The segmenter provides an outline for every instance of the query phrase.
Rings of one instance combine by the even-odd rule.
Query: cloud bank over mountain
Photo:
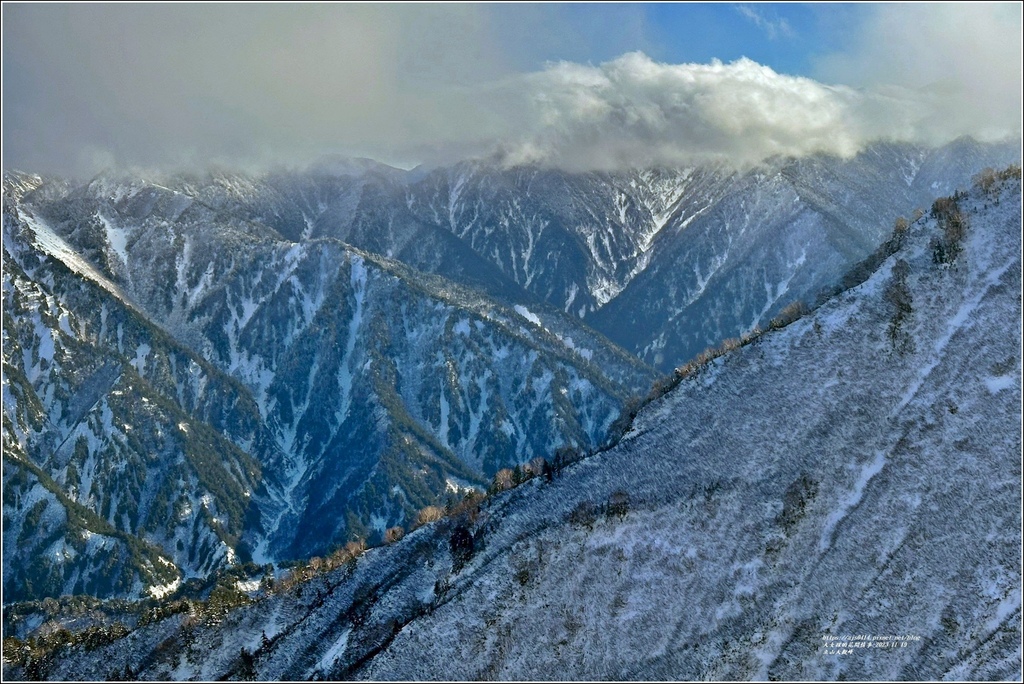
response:
[[[921,136],[916,123],[930,114],[926,102],[858,91],[844,86],[829,86],[808,78],[785,75],[745,58],[726,64],[660,64],[637,51],[595,67],[563,62],[505,85],[507,99],[520,102],[506,110],[523,114],[525,135],[506,149],[509,162],[537,162],[578,169],[610,169],[641,165],[669,165],[711,158],[751,163],[775,154],[800,156],[818,151],[851,157],[868,141],[880,137],[915,139]]]
[[[971,5],[953,4],[878,4],[843,48],[820,58],[814,76],[821,80],[862,87],[903,100],[916,101],[922,117],[916,121],[915,132],[924,141],[934,142],[966,134],[989,140],[1020,133],[1021,118],[1022,58],[1021,6],[1017,4],[980,3]]]
[[[799,75],[741,56],[685,61],[658,45],[643,8],[593,8],[570,17],[566,8],[339,6],[247,8],[244,15],[231,6],[11,6],[4,9],[4,167],[85,174],[110,165],[173,167],[218,164],[237,166],[301,165],[328,153],[371,157],[401,165],[449,162],[457,158],[498,153],[509,163],[532,162],[572,169],[606,169],[720,159],[744,163],[775,154],[801,155],[818,151],[849,155],[877,137],[939,144],[966,133],[987,141],[1021,134],[1021,23],[1019,6],[998,5],[887,6],[815,11],[831,21],[816,28],[836,39],[826,47],[799,47],[809,31],[787,23],[766,38],[779,49],[805,50],[809,68]],[[698,42],[702,26],[695,24],[682,43]],[[732,10],[735,21],[750,23],[748,15]]]
[[[685,163],[708,157],[741,162],[756,161],[773,154],[796,155],[823,151],[849,157],[877,138],[939,145],[966,134],[988,142],[1020,135],[1022,64],[1021,14],[1019,5],[881,5],[850,30],[846,43],[815,61],[814,78],[787,75],[743,57],[728,64],[662,64],[637,51],[596,66],[561,61],[505,84],[510,98],[504,110],[526,115],[519,129],[527,131],[508,151],[509,160],[546,162],[569,168],[617,168],[634,165]],[[792,29],[776,20],[767,32],[773,41],[792,34]]]

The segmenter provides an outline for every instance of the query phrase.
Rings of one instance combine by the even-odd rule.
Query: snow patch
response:
[[[445,482],[445,491],[453,493],[457,495],[470,493],[476,491],[475,487],[469,484],[453,478],[447,478]]]
[[[160,599],[173,593],[181,584],[181,579],[177,578],[171,582],[161,585],[153,586],[149,587],[148,591],[151,596],[156,599]]]
[[[1016,388],[1020,384],[1018,379],[1012,376],[1006,375],[1005,376],[991,377],[986,378],[984,381],[989,393],[994,395],[1003,390]]]
[[[823,553],[831,546],[833,532],[838,525],[859,502],[869,481],[882,470],[886,462],[885,454],[879,451],[874,460],[862,468],[854,485],[853,490],[845,502],[827,517],[819,543],[819,551]]]
[[[440,392],[440,420],[438,434],[441,443],[450,448],[449,437],[449,426],[450,406],[445,393],[443,385]]]
[[[259,590],[261,581],[257,579],[246,580],[248,581],[238,580],[235,583],[236,588],[240,591],[247,593],[255,592]]]
[[[33,244],[39,250],[62,263],[74,272],[92,281],[132,308],[135,309],[119,287],[98,271],[95,267],[82,257],[59,236],[45,223],[29,213],[23,211],[21,215],[25,223],[34,234]]]
[[[319,661],[315,669],[319,669],[322,672],[329,672],[335,662],[344,652],[347,646],[349,636],[351,632],[351,627],[342,632],[343,633],[327,651]]]
[[[1001,600],[997,607],[995,614],[987,624],[988,630],[995,630],[1009,617],[1020,610],[1022,603],[1022,591],[1020,585],[1011,590],[1009,594]]]
[[[146,360],[152,348],[147,343],[142,343],[137,347],[135,358],[130,363],[140,375],[144,374]]]
[[[524,306],[520,305],[515,305],[514,310],[525,319],[538,326],[543,327],[540,319],[533,313]]]
[[[105,229],[107,240],[110,245],[124,266],[128,266],[128,257],[126,249],[127,243],[127,231],[114,225],[111,221],[100,212],[97,215]]]

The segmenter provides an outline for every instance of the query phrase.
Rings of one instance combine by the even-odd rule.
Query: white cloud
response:
[[[1020,4],[886,4],[865,6],[838,30],[835,51],[816,60],[815,79],[786,75],[744,58],[728,64],[663,64],[635,52],[596,66],[560,61],[539,72],[514,78],[504,84],[504,97],[486,98],[507,113],[505,156],[510,161],[532,161],[579,169],[681,163],[709,157],[743,163],[775,154],[802,155],[818,151],[850,156],[872,140],[882,138],[940,145],[964,134],[989,141],[1021,136],[1022,26]],[[792,27],[756,8],[742,5],[736,9],[772,38],[793,37]]]
[[[726,64],[663,64],[635,52],[596,66],[565,62],[552,64],[540,72],[513,78],[504,84],[504,98],[488,98],[509,113],[506,129],[520,133],[506,137],[505,156],[510,162],[531,161],[579,169],[683,163],[710,157],[744,164],[773,154],[802,155],[818,151],[851,156],[869,142],[881,138],[939,145],[962,135],[992,141],[1021,136],[1022,38],[1020,4],[950,5],[880,5],[867,7],[846,30],[847,42],[816,62],[816,79],[785,75],[745,58]],[[738,10],[766,31],[783,31],[752,9],[741,5]]]
[[[786,18],[770,19],[759,12],[749,5],[738,5],[736,8],[740,14],[752,22],[763,31],[770,40],[775,40],[781,37],[789,38],[796,35]]]
[[[1020,4],[972,3],[968,4],[889,4],[874,6],[862,24],[852,32],[854,37],[850,45],[819,60],[815,74],[820,78],[882,92],[893,92],[917,102],[924,109],[914,131],[918,138],[936,143],[964,134],[990,140],[1020,134],[1022,71],[1022,28]]]
[[[846,42],[818,61],[814,78],[786,75],[747,59],[706,64],[668,64],[634,51],[599,64],[580,63],[595,54],[612,55],[647,44],[642,19],[629,5],[609,13],[571,13],[562,6],[538,5],[525,12],[496,5],[310,5],[299,11],[285,5],[232,6],[15,4],[4,8],[4,163],[41,171],[89,171],[111,163],[152,166],[305,164],[327,153],[372,157],[390,163],[442,162],[500,151],[509,163],[531,161],[580,170],[683,163],[710,158],[749,162],[774,154],[802,155],[820,150],[848,156],[876,137],[939,143],[965,133],[988,139],[1020,133],[1021,23],[1018,5],[869,5],[838,32]],[[789,37],[793,28],[763,7],[739,6],[738,11],[769,36]],[[547,54],[572,57],[527,73]]]
[[[491,98],[506,110],[521,115],[519,139],[504,148],[509,163],[536,162],[578,169],[595,169],[685,163],[700,159],[717,159],[745,163],[776,154],[795,155],[824,152],[847,156],[855,154],[866,141],[881,137],[916,138],[919,121],[928,116],[928,102],[906,91],[866,92],[843,86],[829,86],[808,78],[783,75],[745,58],[728,64],[659,64],[641,53],[631,53],[595,67],[563,62],[503,84],[503,97]]]

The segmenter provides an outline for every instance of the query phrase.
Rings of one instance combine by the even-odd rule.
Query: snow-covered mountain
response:
[[[18,210],[4,206],[3,422],[4,462],[4,592],[11,599],[65,594],[132,595],[174,586],[182,577],[207,573],[229,559],[240,539],[249,500],[260,479],[260,464],[236,444],[273,445],[245,389],[155,326],[125,299],[122,291],[42,224],[18,221]]]
[[[430,171],[405,172],[368,161],[326,164],[303,174],[276,173],[256,178],[225,174],[167,179],[167,184],[228,214],[265,224],[291,240],[328,237],[483,290],[506,302],[542,301],[576,317],[664,372],[688,360],[707,347],[766,324],[795,299],[810,305],[855,263],[869,254],[891,230],[894,220],[968,185],[979,170],[1020,162],[1020,143],[984,144],[965,138],[935,149],[908,144],[878,142],[848,160],[826,155],[772,159],[741,171],[721,165],[602,173],[570,173],[530,166],[507,168],[485,161],[469,161]]]
[[[854,287],[833,297],[812,313],[681,375],[677,386],[643,408],[619,444],[566,469],[551,481],[539,477],[332,570],[225,615],[179,614],[138,628],[110,645],[68,646],[35,668],[45,677],[75,679],[130,672],[142,678],[377,679],[1005,679],[1019,676],[1021,608],[1021,184],[1018,170],[935,206],[929,214],[898,231],[861,268]]]
[[[970,184],[972,176],[985,167],[1000,167],[1020,162],[1019,145],[987,146],[963,138],[937,150],[902,144],[876,143],[849,160],[817,155],[797,160],[777,159],[730,178],[713,202],[669,222],[656,239],[650,264],[615,298],[586,321],[649,363],[667,371],[709,347],[767,325],[786,306],[798,300],[811,307],[854,264],[870,254],[889,233],[897,216],[911,217],[916,208],[926,209],[936,197],[947,195]]]
[[[374,540],[440,497],[486,486],[497,470],[551,455],[564,444],[588,450],[601,445],[627,401],[648,392],[656,368],[671,369],[708,347],[764,326],[794,299],[811,304],[889,235],[894,219],[965,183],[979,169],[1019,159],[1019,145],[988,145],[962,139],[938,150],[878,142],[849,161],[827,156],[770,160],[740,172],[721,165],[608,173],[572,173],[475,161],[432,170],[401,171],[369,160],[329,160],[303,172],[277,172],[256,176],[225,172],[161,176],[103,174],[84,184],[17,173],[4,174],[4,412],[5,468],[29,479],[32,493],[5,503],[30,554],[14,553],[3,574],[8,595],[26,598],[80,591],[134,596],[250,557],[261,563],[324,554],[353,535]],[[119,579],[97,583],[96,568],[110,563]]]
[[[266,226],[227,214],[188,195],[149,182],[95,183],[50,196],[20,177],[11,177],[41,202],[11,191],[5,204],[4,255],[5,485],[20,484],[3,503],[13,526],[4,569],[6,595],[24,597],[78,593],[131,596],[206,573],[236,559],[278,560],[324,554],[353,535],[373,539],[447,493],[485,487],[495,472],[570,445],[587,450],[601,444],[625,401],[650,386],[654,372],[574,319],[548,307],[505,306],[478,292],[329,238],[293,243]],[[117,538],[146,552],[120,550],[109,560]],[[110,562],[118,571],[98,571]]]

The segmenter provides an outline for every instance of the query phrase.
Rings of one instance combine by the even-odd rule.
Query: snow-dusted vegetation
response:
[[[1021,439],[1021,188],[1019,168],[942,205],[893,233],[855,283],[814,310],[687,369],[672,388],[643,407],[616,446],[528,480],[516,488],[467,503],[385,546],[351,553],[304,582],[289,582],[247,606],[227,612],[193,609],[149,624],[110,644],[65,646],[33,665],[35,674],[62,679],[103,677],[127,672],[144,679],[305,678],[428,679],[1003,679],[1019,677],[1021,665]],[[8,661],[5,674],[25,674]]]
[[[294,243],[267,227],[218,210],[216,201],[179,178],[177,191],[157,182],[99,179],[76,189],[38,177],[8,173],[4,183],[4,403],[6,551],[5,593],[9,600],[87,593],[105,597],[138,597],[165,592],[179,580],[201,579],[237,561],[277,562],[327,554],[353,537],[381,541],[389,527],[407,524],[421,507],[445,501],[450,482],[482,490],[496,471],[551,453],[565,443],[587,449],[601,444],[628,397],[643,392],[655,376],[651,369],[559,310],[539,306],[530,320],[486,294],[326,237]],[[232,194],[250,187],[233,178]]]

